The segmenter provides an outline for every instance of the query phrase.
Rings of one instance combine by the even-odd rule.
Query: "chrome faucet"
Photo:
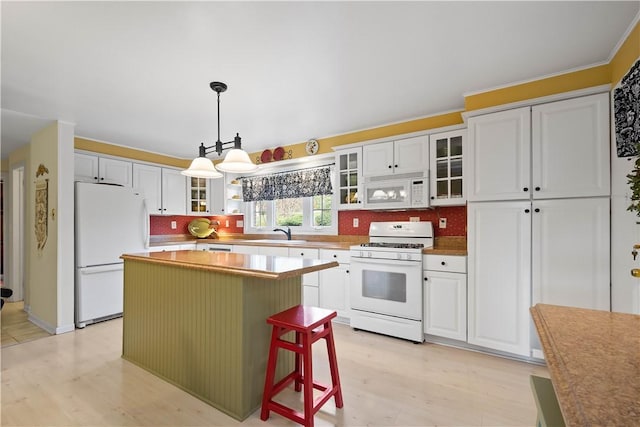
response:
[[[287,236],[287,240],[291,240],[291,231],[290,227],[287,227],[287,230],[286,230],[279,228],[273,230],[275,233],[275,231],[279,231],[283,232]]]

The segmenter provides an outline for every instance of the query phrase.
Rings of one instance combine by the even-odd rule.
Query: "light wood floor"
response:
[[[23,300],[19,302],[6,302],[0,312],[1,338],[1,346],[4,347],[37,339],[50,336],[51,334],[37,326],[28,320],[28,315],[24,310]]]
[[[429,344],[417,345],[409,342],[365,332],[354,332],[346,325],[335,324],[336,345],[345,406],[337,411],[331,399],[315,417],[317,426],[337,425],[342,426],[420,426],[439,425],[472,426],[533,426],[536,418],[535,404],[529,386],[529,374],[548,376],[546,368],[478,353]],[[121,358],[122,319],[115,319],[69,333],[2,348],[1,426],[231,426],[239,424],[261,426],[290,426],[297,425],[273,413],[267,423],[259,420],[259,409],[241,424],[188,394]],[[318,343],[314,353],[314,375],[320,380],[328,381],[325,345]],[[300,405],[299,394],[286,389],[281,399],[282,403]]]

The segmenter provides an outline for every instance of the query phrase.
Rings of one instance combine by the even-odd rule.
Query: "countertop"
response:
[[[120,257],[125,261],[129,260],[183,267],[221,273],[263,278],[275,280],[299,276],[303,274],[339,266],[336,261],[282,257],[262,255],[251,255],[235,253],[185,250],[175,251],[129,254],[125,254]]]
[[[545,356],[556,395],[567,426],[602,426],[607,425],[640,426],[640,316],[637,315],[542,304],[538,304],[530,309]]]
[[[293,243],[296,239],[289,241],[285,239],[280,240],[276,237],[269,235],[222,236],[217,239],[197,239],[190,235],[169,235],[165,236],[153,236],[150,246],[165,246],[174,244],[197,243],[228,244],[250,245],[261,246],[274,246],[297,247],[325,249],[348,250],[352,246],[370,241],[367,236],[301,236],[305,241],[302,243]],[[463,256],[467,256],[466,241],[466,237],[435,237],[434,246],[435,247],[423,250],[423,254],[442,255]],[[255,240],[271,239],[275,241],[267,242],[259,242]]]

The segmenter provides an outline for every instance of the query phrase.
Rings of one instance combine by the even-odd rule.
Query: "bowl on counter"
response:
[[[196,218],[189,223],[187,228],[190,234],[198,238],[207,238],[212,234],[216,232],[217,221],[212,222],[206,218]]]

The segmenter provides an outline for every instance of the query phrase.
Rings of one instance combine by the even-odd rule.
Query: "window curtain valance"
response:
[[[244,177],[242,180],[243,200],[247,202],[316,196],[317,195],[327,195],[332,194],[331,175],[331,166],[323,166],[317,168],[300,170],[253,177]]]

